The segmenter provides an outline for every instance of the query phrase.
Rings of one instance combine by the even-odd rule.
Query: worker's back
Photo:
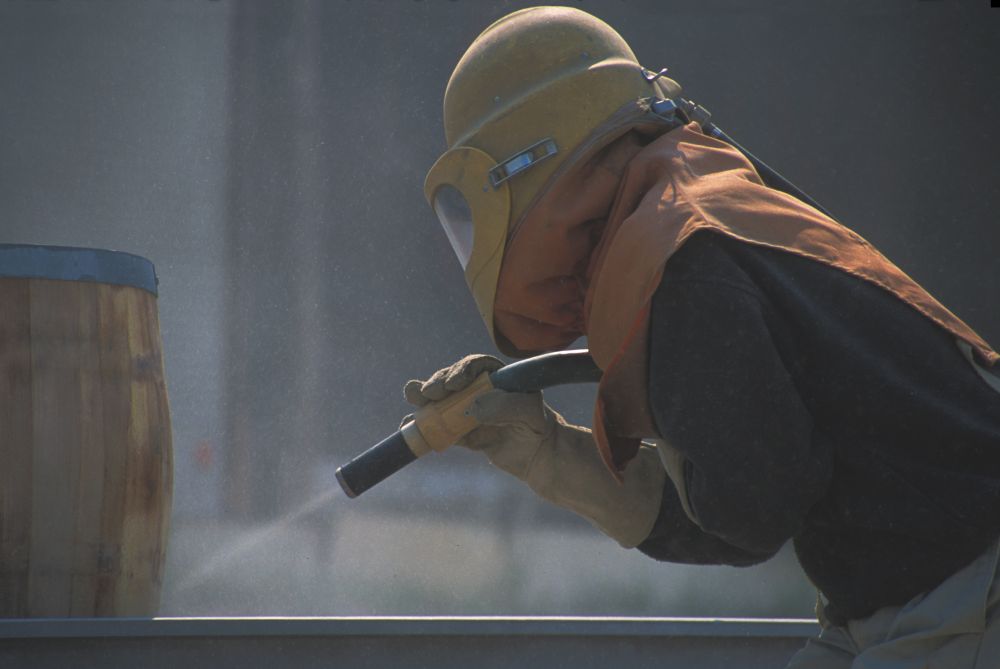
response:
[[[652,311],[650,396],[653,409],[668,440],[680,429],[685,443],[698,444],[697,429],[706,429],[704,444],[713,442],[712,434],[732,433],[732,461],[757,458],[755,468],[769,473],[758,485],[752,510],[726,481],[705,482],[703,499],[690,500],[706,517],[757,514],[740,527],[790,527],[803,569],[832,602],[828,612],[833,620],[863,617],[883,606],[900,604],[937,584],[982,553],[1000,532],[1000,396],[983,380],[960,351],[952,336],[900,299],[877,286],[830,267],[787,252],[751,245],[712,233],[696,233],[669,262]],[[699,428],[697,419],[675,418],[679,426],[663,425],[679,396],[698,396],[712,422]],[[765,365],[784,367],[794,390],[787,397],[756,382],[775,373]],[[711,349],[737,351],[728,367],[713,375],[706,358],[690,352]],[[682,313],[684,291],[698,291],[699,321],[712,325],[701,329]],[[761,317],[760,326],[746,321],[731,305],[747,298]],[[770,338],[776,355],[768,362],[752,348],[755,338]],[[753,434],[758,419],[776,426],[772,435]],[[733,478],[746,477],[746,468],[733,467]]]

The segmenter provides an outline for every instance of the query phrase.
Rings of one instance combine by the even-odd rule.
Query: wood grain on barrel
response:
[[[172,469],[167,402],[163,381],[162,357],[159,344],[159,334],[155,303],[150,295],[130,290],[126,295],[129,316],[127,329],[131,368],[130,400],[132,421],[128,431],[128,474],[126,482],[124,507],[127,511],[123,533],[122,569],[126,587],[117,592],[116,603],[121,610],[136,610],[150,597],[147,585],[151,574],[156,577],[155,590],[158,595],[164,557],[165,533],[168,519],[163,499],[169,497]]]
[[[31,354],[30,349],[30,322],[28,310],[28,281],[0,281],[0,616],[27,610],[28,592],[26,576],[30,557],[29,548],[32,521],[31,492],[33,431]]]
[[[155,297],[141,289],[105,284],[34,279],[0,279],[0,419],[5,420],[0,437],[0,501],[0,537],[4,541],[0,553],[0,616],[144,616],[156,613],[162,576],[170,502],[172,465],[169,418]]]
[[[78,351],[80,376],[79,385],[81,411],[79,417],[80,454],[75,526],[76,541],[69,607],[69,616],[95,615],[94,603],[98,601],[98,576],[101,542],[96,539],[101,536],[102,495],[105,488],[105,460],[103,402],[103,378],[100,365],[102,340],[99,327],[99,304],[100,286],[96,284],[81,284],[81,291],[86,297],[80,301],[78,314],[81,330],[81,338]]]
[[[97,615],[112,615],[116,608],[115,600],[122,569],[122,538],[125,519],[125,493],[128,447],[106,451],[104,461],[105,480],[101,514],[103,542],[97,564]],[[102,291],[98,294],[99,314],[99,334],[102,344],[100,362],[101,375],[104,380],[128,378],[131,367],[127,328],[120,327],[127,319],[126,295],[120,291]],[[131,422],[130,389],[131,383],[106,383],[103,389],[103,422],[105,429],[120,435],[127,435]]]
[[[70,615],[66,594],[71,588],[71,571],[64,566],[66,556],[73,554],[75,501],[77,494],[80,449],[78,423],[81,410],[79,387],[79,343],[81,339],[78,320],[79,284],[68,282],[32,281],[30,297],[31,345],[34,438],[32,488],[33,521],[30,548],[29,579],[30,609],[44,610],[58,616]]]

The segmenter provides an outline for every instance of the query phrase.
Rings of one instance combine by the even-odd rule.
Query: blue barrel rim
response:
[[[100,283],[136,287],[158,296],[158,280],[153,263],[144,257],[121,251],[81,247],[0,243],[0,278],[44,279]]]

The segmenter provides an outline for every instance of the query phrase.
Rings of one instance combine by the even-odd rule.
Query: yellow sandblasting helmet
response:
[[[476,38],[460,60],[449,81],[444,95],[444,122],[448,151],[431,167],[423,188],[464,268],[466,280],[494,342],[493,310],[498,277],[509,233],[576,149],[625,104],[654,96],[676,98],[681,88],[669,78],[648,76],[623,38],[606,23],[582,11],[567,7],[536,7],[517,11],[495,22]]]

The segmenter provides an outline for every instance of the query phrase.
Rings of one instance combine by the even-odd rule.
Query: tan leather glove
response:
[[[467,410],[481,425],[459,440],[460,445],[483,452],[494,465],[524,481],[541,497],[581,515],[624,547],[632,548],[647,538],[657,518],[666,474],[655,449],[644,445],[626,470],[623,483],[618,483],[604,465],[589,430],[569,424],[543,401],[541,393],[512,393],[500,390],[490,390],[477,398]],[[436,373],[427,382],[409,381],[403,390],[408,402],[419,407],[463,389],[484,371],[493,372],[503,364],[491,356],[471,355]]]

